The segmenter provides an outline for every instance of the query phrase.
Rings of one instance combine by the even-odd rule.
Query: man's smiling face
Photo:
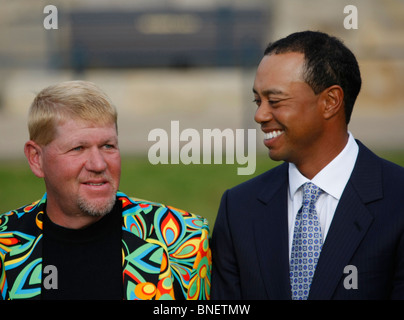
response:
[[[318,97],[311,88],[303,79],[304,55],[300,53],[292,52],[288,53],[265,55],[258,67],[253,89],[255,100],[258,107],[255,114],[255,121],[260,124],[264,135],[264,144],[268,148],[271,159],[278,161],[282,160],[298,164],[309,159],[318,151],[320,138],[323,130],[323,119]]]
[[[116,128],[114,123],[103,125],[94,124],[80,120],[68,120],[58,126],[55,139],[47,145],[42,147],[41,159],[43,176],[45,181],[47,193],[47,210],[56,210],[66,215],[76,216],[85,215],[99,217],[109,212],[113,207],[120,180],[121,162]]]

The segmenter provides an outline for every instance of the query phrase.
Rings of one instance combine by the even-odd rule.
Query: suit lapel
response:
[[[254,209],[254,229],[255,239],[260,269],[269,299],[290,299],[289,261],[288,254],[288,231],[287,208],[288,165],[285,163],[275,169],[274,175],[269,178],[265,183],[262,193],[258,196],[258,200]]]
[[[343,271],[346,265],[348,265],[355,251],[360,244],[368,229],[372,223],[373,217],[365,205],[372,201],[382,198],[382,190],[381,183],[382,177],[379,159],[358,141],[359,148],[360,147],[357,161],[350,179],[343,193],[336,211],[325,242],[322,250],[310,291],[309,299],[331,299],[334,292],[343,275]]]
[[[326,300],[331,299],[333,293],[343,275],[344,267],[349,264],[351,258],[367,231],[372,222],[373,218],[365,206],[358,197],[351,183],[348,183],[336,211],[328,234],[322,250],[310,291],[309,299],[322,299]]]

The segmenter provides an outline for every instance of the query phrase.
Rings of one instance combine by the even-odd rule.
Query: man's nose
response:
[[[259,124],[271,121],[273,118],[273,116],[271,108],[268,103],[262,103],[257,109],[255,113],[254,120]]]
[[[89,155],[86,164],[86,168],[88,171],[97,172],[102,172],[106,170],[107,166],[107,164],[105,160],[101,150],[99,148],[95,147],[89,150]]]

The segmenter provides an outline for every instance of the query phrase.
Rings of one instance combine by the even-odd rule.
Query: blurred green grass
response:
[[[146,157],[122,156],[122,172],[120,190],[130,196],[162,203],[201,215],[208,219],[212,230],[214,224],[221,197],[225,190],[264,172],[280,163],[271,161],[265,153],[257,156],[256,170],[254,175],[246,176],[237,175],[237,169],[240,165],[219,164],[205,165],[151,165]],[[14,209],[39,199],[45,191],[43,180],[34,176],[24,159],[13,161],[0,161],[0,213]],[[404,166],[404,151],[377,152],[380,156],[398,164]]]

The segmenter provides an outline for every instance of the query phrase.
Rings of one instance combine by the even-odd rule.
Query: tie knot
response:
[[[318,187],[314,184],[310,182],[308,182],[303,185],[303,203],[307,202],[311,203],[315,203],[318,199],[320,195],[321,195],[323,191]]]

